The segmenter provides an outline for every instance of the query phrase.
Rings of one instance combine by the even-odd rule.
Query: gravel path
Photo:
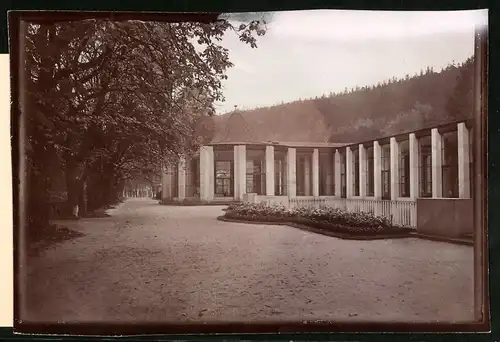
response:
[[[82,237],[56,245],[38,257],[26,260],[21,303],[21,319],[25,321],[106,322],[144,322],[302,320],[361,320],[427,322],[473,320],[473,248],[412,238],[404,239],[365,241],[348,241],[302,231],[292,227],[227,223],[215,220],[223,207],[206,206],[194,207],[161,206],[156,201],[145,199],[131,199],[109,211],[112,217],[88,219],[63,223],[71,228],[87,234]]]

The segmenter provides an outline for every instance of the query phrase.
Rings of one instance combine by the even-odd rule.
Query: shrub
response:
[[[230,203],[226,209],[223,209],[226,211],[235,210],[242,206],[244,204],[242,203],[231,203],[231,205]]]
[[[267,206],[262,203],[258,204],[246,203],[230,204],[226,210],[225,216],[229,218],[251,220],[251,221],[290,222],[305,224],[313,226],[322,229],[354,234],[371,234],[401,230],[401,228],[393,226],[390,220],[384,217],[376,216],[372,213],[358,213],[329,207],[323,208],[306,208],[302,207],[289,209],[280,205],[273,205]]]

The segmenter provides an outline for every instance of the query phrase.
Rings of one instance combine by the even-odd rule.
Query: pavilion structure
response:
[[[180,158],[176,165],[165,166],[162,182],[162,203],[175,203],[190,201],[205,203],[225,203],[239,201],[284,205],[288,207],[307,206],[319,207],[330,206],[358,212],[363,211],[390,217],[395,224],[414,228],[424,232],[456,236],[471,234],[473,213],[471,176],[473,172],[472,133],[472,122],[462,121],[368,141],[344,143],[332,143],[321,141],[299,142],[264,140],[258,141],[257,128],[251,128],[239,112],[233,112],[211,142],[203,145],[195,155],[188,158]]]

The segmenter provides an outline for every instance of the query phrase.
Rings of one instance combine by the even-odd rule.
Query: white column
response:
[[[200,200],[204,201],[208,201],[213,200],[214,188],[214,169],[213,146],[202,146],[200,149]]]
[[[471,198],[470,189],[470,180],[471,182],[469,165],[470,161],[469,148],[469,133],[468,129],[463,122],[457,124],[458,151],[458,166],[459,198]]]
[[[366,195],[367,178],[366,167],[367,160],[366,157],[366,150],[364,145],[363,144],[359,144],[359,196],[361,197],[365,197]]]
[[[391,200],[396,200],[399,196],[399,169],[398,165],[399,165],[398,161],[399,157],[399,145],[395,137],[390,137],[390,170],[391,196]]]
[[[442,197],[442,137],[440,133],[436,127],[431,130],[431,147],[432,171],[432,197],[437,198]]]
[[[335,196],[340,198],[341,196],[341,156],[339,150],[335,150],[334,159],[334,184],[335,188],[334,193]]]
[[[382,170],[381,147],[378,141],[374,141],[373,145],[374,165],[374,197],[378,199],[381,199],[382,195]]]
[[[209,165],[208,170],[208,181],[207,190],[208,200],[213,200],[215,195],[215,162],[214,149],[215,148],[211,147],[208,150],[208,161]]]
[[[235,169],[234,186],[234,198],[237,200],[242,200],[243,196],[246,192],[246,146],[244,145],[234,146],[234,165]]]
[[[353,194],[354,179],[352,174],[353,164],[352,151],[350,147],[346,147],[346,196],[347,198],[351,198]]]
[[[239,179],[240,177],[239,187],[240,199],[242,199],[244,194],[246,193],[246,146],[241,144],[240,149],[240,156],[239,154],[241,168],[240,169],[240,174]]]
[[[418,196],[419,184],[419,156],[418,141],[416,137],[415,133],[409,133],[409,166],[410,198],[415,200]]]
[[[186,161],[184,157],[180,157],[178,163],[178,200],[181,201],[185,199],[186,187]]]
[[[287,155],[287,193],[288,197],[296,197],[296,149],[294,148],[288,148]]]
[[[265,161],[266,169],[266,195],[269,196],[274,196],[275,194],[275,172],[274,168],[275,164],[274,159],[274,146],[270,145],[266,146],[265,157],[266,163]]]
[[[240,189],[238,183],[239,185],[240,169],[240,164],[239,159],[240,149],[239,145],[235,145],[234,147],[233,145],[233,157],[234,163],[233,161],[234,172],[233,183],[234,181],[233,187],[234,197],[235,201],[240,199],[240,195],[239,191]]]
[[[313,151],[312,158],[312,195],[317,197],[319,194],[319,151],[316,147]]]

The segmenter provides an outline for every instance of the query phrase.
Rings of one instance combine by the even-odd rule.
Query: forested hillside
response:
[[[439,73],[435,72],[430,68],[413,77],[408,77],[402,80],[393,80],[375,86],[371,88],[358,89],[346,94],[330,96],[314,100],[331,129],[331,140],[336,141],[361,141],[411,131],[472,116],[473,63],[471,58],[459,66],[450,65]]]
[[[473,57],[458,65],[452,63],[439,72],[428,68],[413,76],[408,75],[403,79],[394,78],[370,87],[360,87],[337,94],[333,93],[312,99],[299,100],[294,102],[244,111],[243,115],[249,123],[265,116],[265,125],[261,122],[256,129],[276,132],[290,129],[290,135],[293,127],[299,127],[303,131],[310,130],[306,124],[313,116],[318,124],[325,125],[330,142],[360,142],[416,130],[457,120],[472,117],[473,99]],[[276,115],[281,120],[274,120]]]

